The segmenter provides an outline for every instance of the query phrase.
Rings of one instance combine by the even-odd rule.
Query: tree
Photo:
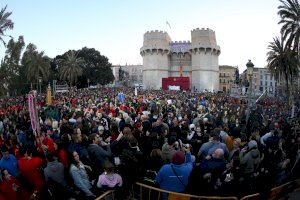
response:
[[[78,57],[80,57],[84,59],[86,63],[86,67],[84,69],[82,77],[81,77],[83,81],[87,81],[88,78],[90,82],[92,84],[99,84],[104,85],[113,82],[114,78],[111,67],[111,63],[108,62],[108,58],[100,54],[101,53],[93,48],[89,48],[85,47],[78,51]]]
[[[82,75],[83,71],[83,67],[84,68],[86,63],[85,62],[83,58],[77,56],[79,55],[74,51],[68,51],[63,58],[57,60],[57,61],[59,68],[59,76],[61,80],[67,80],[70,84],[71,86],[77,82],[78,77]]]
[[[6,37],[5,33],[8,29],[9,30],[13,29],[14,25],[14,24],[10,18],[9,20],[9,18],[12,13],[13,12],[6,12],[7,5],[6,7],[5,5],[5,7],[1,9],[0,14],[0,40],[5,46],[6,44],[4,40],[4,37]]]
[[[267,53],[267,57],[268,67],[270,71],[272,76],[274,76],[275,80],[277,81],[283,78],[286,84],[286,89],[288,96],[289,100],[292,100],[289,98],[292,91],[290,87],[291,85],[292,87],[292,81],[296,78],[298,77],[299,67],[299,62],[297,58],[297,52],[289,47],[286,43],[285,43],[283,38],[280,39],[277,37],[273,39],[273,41],[268,45],[269,52]]]
[[[34,44],[30,43],[26,48],[26,50],[23,55],[22,62],[22,64],[25,70],[25,74],[27,79],[30,83],[34,83],[34,82],[38,83],[40,77],[43,81],[47,81],[49,76],[50,68],[50,58],[44,55],[44,52],[39,52],[36,50],[36,46]]]
[[[282,24],[281,33],[283,37],[283,39],[287,41],[286,43],[287,47],[291,47],[298,52],[298,56],[299,54],[299,48],[300,28],[300,7],[299,0],[281,0],[279,1],[283,4],[278,7],[279,10],[278,13],[281,18],[281,19],[278,24]]]
[[[0,77],[4,77],[5,78],[1,79],[2,83],[6,89],[7,90],[2,92],[6,93],[8,91],[17,93],[17,91],[20,87],[19,77],[20,75],[20,70],[21,64],[20,66],[21,54],[25,44],[23,36],[18,37],[18,41],[14,41],[13,39],[10,39],[7,45],[7,49],[6,49],[4,58],[1,63],[1,68],[0,73],[1,73]]]
[[[129,73],[121,68],[121,65],[119,68],[119,82],[124,86],[128,86],[128,82],[127,81],[129,77]]]

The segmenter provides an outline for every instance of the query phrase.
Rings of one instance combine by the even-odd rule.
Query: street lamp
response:
[[[53,95],[55,95],[56,91],[56,86],[57,80],[53,80]]]
[[[251,61],[252,60],[248,60],[248,63],[246,64],[247,68],[247,72],[249,83],[248,93],[249,97],[249,103],[250,103],[252,96],[251,97],[252,93],[251,95],[252,91],[252,80],[254,65]]]

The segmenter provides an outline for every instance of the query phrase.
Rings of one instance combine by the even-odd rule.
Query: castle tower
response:
[[[190,51],[192,55],[192,90],[197,89],[197,91],[202,91],[205,89],[209,91],[217,91],[219,88],[219,70],[218,57],[220,54],[220,48],[216,42],[215,32],[210,29],[205,29],[203,28],[201,29],[198,28],[191,31],[191,42]]]
[[[169,60],[170,44],[171,40],[169,36],[166,32],[156,30],[157,31],[147,31],[144,35],[143,47],[140,49],[140,53],[143,58],[143,85],[144,89],[160,89],[162,86],[162,78],[165,78],[169,76]]]

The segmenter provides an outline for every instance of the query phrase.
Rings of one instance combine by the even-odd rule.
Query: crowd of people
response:
[[[112,189],[117,190],[117,198],[124,199],[131,195],[133,184],[138,181],[154,185],[166,190],[198,195],[241,196],[258,192],[265,194],[274,186],[299,178],[300,168],[300,114],[299,105],[295,104],[292,109],[288,104],[275,98],[263,97],[250,107],[246,100],[221,93],[198,93],[174,91],[139,91],[136,96],[133,89],[102,88],[94,89],[73,89],[67,93],[53,95],[52,105],[47,106],[45,95],[36,95],[36,108],[38,115],[38,129],[33,130],[27,104],[27,96],[0,99],[0,140],[1,160],[0,199],[94,199],[105,190]]]

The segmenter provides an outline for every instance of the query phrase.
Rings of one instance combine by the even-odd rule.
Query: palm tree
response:
[[[3,37],[6,37],[5,32],[8,30],[13,29],[14,24],[10,18],[9,20],[9,18],[12,13],[13,12],[6,12],[7,5],[6,7],[5,5],[5,7],[1,9],[0,14],[0,40],[5,46],[6,44]]]
[[[50,71],[50,58],[44,55],[44,52],[38,52],[35,45],[30,43],[27,47],[22,59],[22,63],[26,69],[25,71],[27,80],[31,83],[35,83],[34,82],[38,83],[40,77],[43,81],[47,81]]]
[[[70,84],[72,87],[73,83],[75,83],[77,82],[77,78],[82,75],[83,71],[83,69],[85,66],[85,62],[83,58],[77,56],[76,52],[74,51],[69,51],[66,55],[66,57],[61,59],[59,59],[57,60],[59,68],[59,76],[61,80],[67,80]]]
[[[299,0],[281,0],[279,1],[283,4],[278,7],[279,10],[278,13],[281,18],[281,19],[278,24],[283,24],[282,28],[281,29],[281,33],[283,36],[284,40],[287,40],[286,46],[293,48],[295,50],[299,53],[299,48],[300,28],[300,7]]]
[[[292,91],[290,87],[291,86],[292,88],[292,81],[296,78],[298,77],[299,67],[299,62],[297,58],[297,52],[293,50],[285,43],[283,38],[280,39],[277,37],[273,39],[273,40],[268,47],[269,51],[267,54],[268,69],[270,70],[272,77],[273,75],[276,81],[282,80],[280,79],[283,78],[286,84],[286,87],[289,100],[291,100],[290,95]]]

